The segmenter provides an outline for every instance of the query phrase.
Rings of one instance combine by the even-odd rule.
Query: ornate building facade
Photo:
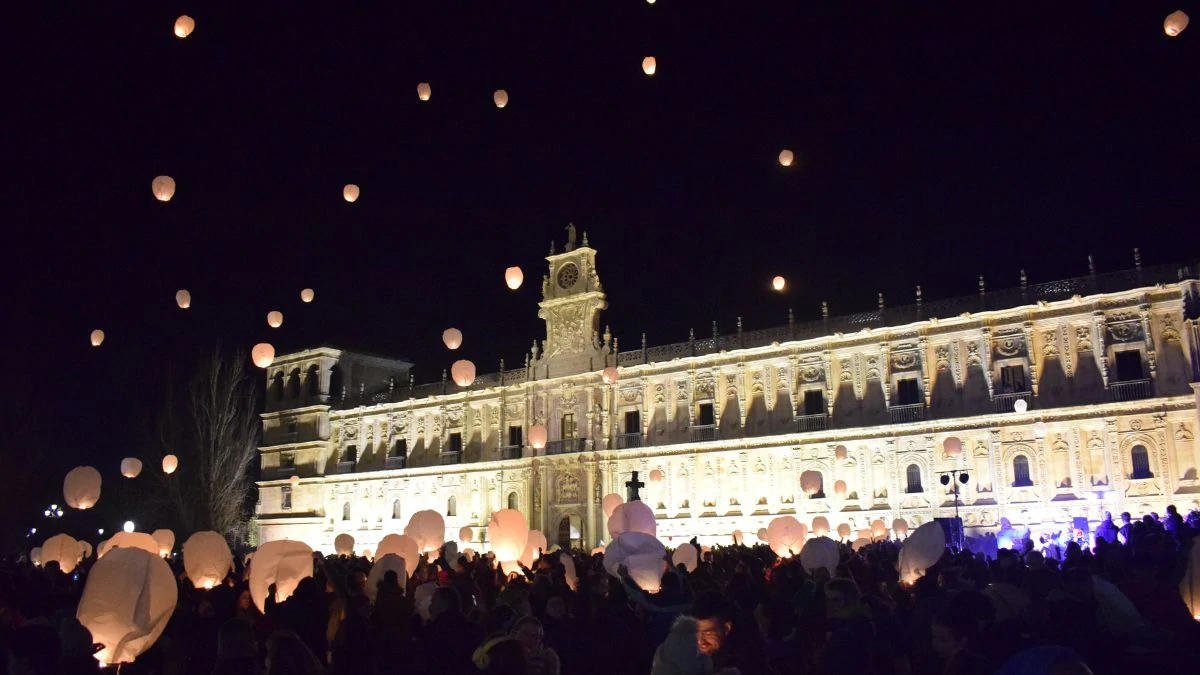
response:
[[[480,549],[491,511],[519,508],[552,544],[590,547],[608,538],[600,502],[605,493],[624,493],[633,474],[663,476],[643,498],[656,510],[661,537],[727,542],[734,529],[752,534],[783,513],[808,523],[818,515],[858,531],[876,519],[905,518],[911,527],[958,511],[969,534],[997,529],[1002,517],[1021,527],[1061,529],[1080,516],[1096,522],[1105,511],[1161,512],[1172,502],[1184,511],[1200,506],[1200,284],[1196,267],[1142,268],[996,292],[943,302],[913,305],[870,312],[765,330],[713,336],[660,347],[621,351],[599,321],[607,301],[585,233],[583,244],[549,256],[539,313],[547,329],[519,369],[481,376],[466,389],[447,382],[413,386],[406,362],[323,348],[283,355],[268,369],[257,517],[259,541],[294,538],[326,551],[342,531],[370,550],[385,534],[402,531],[413,511],[432,508],[445,515],[449,540],[471,525]],[[546,426],[550,441],[536,450],[527,442],[532,424]],[[820,472],[820,488],[804,492],[798,480],[803,471]],[[601,369],[619,365],[618,381],[604,384]],[[950,438],[961,441],[962,454],[945,451]]]

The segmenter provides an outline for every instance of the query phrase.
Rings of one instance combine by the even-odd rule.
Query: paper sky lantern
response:
[[[407,573],[411,576],[420,560],[420,551],[416,540],[407,535],[388,534],[382,539],[376,548],[375,555],[377,559],[389,554],[397,555],[405,560]]]
[[[468,543],[473,541],[473,529],[469,526],[465,526],[459,529],[459,538],[460,542],[464,543]]]
[[[267,323],[272,328],[280,328],[283,322],[283,313],[277,310],[271,310],[267,316]]]
[[[79,542],[66,534],[57,534],[47,539],[41,547],[41,564],[45,565],[52,561],[58,562],[61,573],[70,574],[81,559],[83,550]]]
[[[772,286],[773,290],[778,291],[783,291],[786,286],[786,279],[781,276],[775,276],[772,281]]]
[[[445,541],[445,523],[442,514],[433,510],[423,510],[413,513],[405,530],[405,534],[412,538],[417,544],[418,550],[421,553],[438,550]]]
[[[194,31],[195,25],[195,21],[190,16],[184,15],[180,15],[176,20],[174,24],[174,34],[181,39],[189,36]]]
[[[1040,420],[1034,424],[1033,428],[1034,434],[1036,438],[1045,438],[1048,432],[1048,427],[1045,422]]]
[[[649,481],[652,483],[661,483],[664,481],[665,477],[663,470],[659,469],[652,469],[649,475]]]
[[[445,560],[451,562],[457,560],[458,556],[458,546],[456,542],[452,541],[445,541],[442,546],[442,554]],[[435,551],[430,553],[436,556],[437,552]]]
[[[511,509],[504,509],[494,512],[491,516],[487,528],[488,538],[491,544],[491,548],[498,561],[509,562],[518,560],[524,552],[529,532],[528,523],[524,514],[519,511]]]
[[[29,556],[31,563],[35,565],[40,567],[42,563],[43,557],[43,551],[42,547],[34,547],[30,552]]]
[[[157,557],[161,557],[159,543],[149,534],[142,532],[122,531],[100,544],[98,551],[98,557],[104,557],[112,550],[133,548],[140,549]]]
[[[86,541],[79,541],[80,547],[80,560],[86,559],[91,556],[93,552],[93,548],[91,544]]]
[[[814,536],[821,537],[828,535],[830,531],[830,525],[826,517],[822,516],[816,516],[812,522],[812,533]]]
[[[642,68],[644,73],[649,76],[655,75],[656,69],[656,59],[652,56],[646,56],[642,62]]]
[[[91,632],[92,642],[104,645],[93,657],[104,664],[130,663],[157,641],[176,607],[178,592],[174,576],[168,564],[157,556],[138,549],[131,548],[113,551],[96,562],[90,572],[76,612],[77,620]]]
[[[273,363],[275,355],[274,347],[268,343],[258,343],[251,349],[251,357],[253,362],[257,367],[265,369]]]
[[[851,545],[852,550],[857,553],[859,551],[864,547],[870,544],[871,540],[864,537],[860,537],[855,540]]]
[[[353,555],[354,550],[355,540],[353,536],[347,533],[343,533],[335,536],[334,544],[335,554],[340,555],[349,556]]]
[[[905,541],[900,552],[899,563],[900,581],[911,584],[925,574],[927,568],[938,562],[945,549],[945,537],[941,525],[936,522],[929,522],[915,529]]]
[[[614,538],[626,532],[640,532],[652,536],[656,536],[656,522],[654,514],[650,507],[641,501],[634,501],[618,505],[608,519],[607,526],[609,534]]]
[[[431,97],[431,87],[429,83],[425,82],[422,82],[417,85],[417,93],[420,101],[429,101]]]
[[[606,384],[615,384],[618,380],[618,369],[614,366],[610,366],[603,369],[602,374],[602,381]]]
[[[794,155],[792,151],[788,149],[784,149],[779,153],[778,160],[780,164],[785,167],[788,167],[792,165],[794,159]]]
[[[293,475],[289,477],[289,482],[292,487],[297,486],[300,482],[300,477],[297,475]]]
[[[846,523],[842,523],[837,526],[837,532],[840,537],[844,539],[850,536],[851,530],[850,526]]]
[[[961,456],[962,452],[962,443],[961,439],[955,436],[951,436],[946,438],[943,442],[944,455],[949,458],[957,458]]]
[[[453,363],[451,367],[451,377],[456,384],[461,387],[468,387],[475,381],[476,373],[476,369],[474,363],[468,360],[458,360]]]
[[[180,289],[175,295],[175,299],[178,307],[182,309],[186,309],[190,307],[191,299],[190,292],[185,289]]]
[[[836,496],[844,498],[847,493],[847,483],[843,480],[836,480],[834,486],[834,492]]]
[[[301,291],[300,295],[302,302],[307,303],[311,303],[315,297],[315,293],[313,289],[309,288],[306,288]]]
[[[162,461],[162,469],[165,474],[173,474],[177,469],[179,464],[179,460],[177,456],[173,454],[167,454]]]
[[[515,267],[510,267],[505,270],[505,282],[509,289],[514,290],[519,289],[523,282],[523,273],[520,267],[514,266]]]
[[[738,529],[736,529],[732,532],[732,536],[735,546],[742,546],[744,542],[744,535],[742,531]]]
[[[291,596],[302,579],[313,576],[313,550],[303,542],[292,540],[276,540],[261,545],[256,551],[250,567],[249,585],[252,599],[260,612],[265,612],[265,603],[269,588],[273,583],[276,587],[275,602],[284,602]]]
[[[548,432],[546,426],[540,422],[530,426],[529,437],[530,445],[535,449],[543,449],[546,445],[548,438]]]
[[[233,564],[232,554],[225,538],[215,531],[201,531],[193,534],[183,544],[182,550],[184,567],[188,578],[196,589],[212,589],[221,583],[232,568]]]
[[[503,89],[497,89],[492,96],[496,107],[501,109],[507,106],[509,99],[508,93]]]
[[[848,456],[848,450],[845,445],[837,445],[834,451],[836,461],[845,461]]]
[[[886,525],[882,519],[877,519],[871,522],[870,530],[872,538],[878,538],[886,536],[887,528],[886,530]]]
[[[171,554],[175,541],[175,534],[169,529],[158,529],[151,533],[152,537],[158,545],[158,554],[165,558]]]
[[[839,562],[839,553],[837,544],[830,538],[823,536],[818,536],[806,542],[800,554],[801,563],[805,570],[811,574],[820,568],[825,568],[832,577],[835,573]]]
[[[169,176],[158,176],[152,180],[152,192],[157,200],[163,202],[167,202],[171,200],[175,192],[176,186],[175,181]]]
[[[105,338],[105,334],[103,330],[95,329],[90,334],[90,341],[91,345],[95,347],[99,347],[103,342]]]
[[[122,530],[127,533],[133,533],[136,528],[134,523],[132,520],[128,520],[123,523]]]
[[[1188,557],[1186,569],[1179,587],[1184,603],[1195,620],[1200,621],[1200,545],[1193,541]]]
[[[689,543],[684,543],[677,548],[672,555],[671,560],[673,566],[676,567],[682,564],[688,573],[694,572],[698,564],[698,552],[695,546]]]
[[[540,556],[539,550],[544,551],[549,547],[545,536],[541,531],[535,530],[531,530],[528,535],[525,548],[519,560],[526,568],[531,568],[533,564]]]
[[[1177,10],[1166,17],[1163,24],[1164,33],[1170,37],[1175,37],[1185,30],[1189,22],[1189,16],[1181,10]]]
[[[574,561],[569,552],[565,551],[561,551],[558,556],[560,562],[564,568],[565,578],[567,585],[572,591],[576,591],[578,587],[578,579],[576,567]]]
[[[1019,414],[1022,414],[1026,412],[1028,408],[1028,402],[1023,399],[1017,399],[1013,405],[1014,411]]]
[[[757,531],[756,535],[761,542],[767,542],[768,538],[768,528],[761,528]]]
[[[820,472],[813,470],[803,471],[800,477],[800,485],[803,492],[810,496],[814,495],[821,491],[822,483],[822,476]]]
[[[906,520],[902,518],[893,519],[892,528],[893,533],[898,536],[906,534],[908,531],[908,524]]]
[[[374,561],[374,551],[369,548],[365,548],[361,551],[360,556],[370,561]]]
[[[463,339],[462,332],[455,328],[447,328],[442,335],[443,342],[448,349],[455,350],[461,346]]]
[[[385,575],[389,570],[396,573],[398,583],[401,589],[405,588],[405,583],[409,576],[408,568],[405,560],[398,555],[389,553],[376,559],[368,575],[364,591],[370,601],[374,603],[378,593],[379,583],[383,581]]]
[[[102,480],[99,472],[91,466],[81,466],[73,469],[66,474],[63,485],[63,495],[68,506],[77,509],[84,510],[94,507],[100,497]]]
[[[799,553],[803,547],[807,532],[805,526],[798,521],[792,516],[788,515],[774,518],[767,526],[767,543],[779,557],[786,558]]]
[[[624,503],[624,499],[621,495],[614,493],[606,494],[602,499],[602,508],[606,519],[611,517],[614,510],[620,505]]]
[[[872,532],[870,528],[864,528],[859,530],[856,534],[856,538],[872,538]]]
[[[661,586],[661,576],[663,571],[665,551],[662,543],[654,536],[639,532],[627,532],[615,538],[604,550],[603,564],[606,571],[614,577],[618,576],[618,569],[623,563],[627,568],[628,574],[640,588],[651,593],[657,593]]]
[[[343,197],[346,202],[353,203],[360,197],[360,188],[355,184],[346,184],[343,188]]]

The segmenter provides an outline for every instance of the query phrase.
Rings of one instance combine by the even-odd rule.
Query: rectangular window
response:
[[[298,429],[298,422],[294,418],[288,420],[286,425],[286,429],[287,433],[296,433]]]
[[[715,423],[715,412],[713,403],[712,402],[698,404],[696,426],[713,426]]]
[[[1017,365],[1000,367],[1000,394],[1024,393],[1028,391],[1025,375],[1025,370],[1023,366]]]
[[[508,446],[521,447],[523,444],[523,428],[520,426],[510,426],[508,430]]]
[[[291,486],[283,486],[281,489],[281,510],[290,510],[292,507],[292,490]]]
[[[624,434],[641,434],[640,411],[634,410],[626,411],[624,415]]]
[[[1116,352],[1116,372],[1118,380],[1124,382],[1135,381],[1145,379],[1141,351],[1134,349],[1132,350],[1124,350]]]
[[[448,452],[457,454],[462,452],[462,436],[460,432],[455,432],[450,434],[448,448]]]
[[[569,413],[562,416],[561,421],[561,439],[573,439],[576,435],[576,428],[574,415],[573,413]]]
[[[809,389],[804,392],[803,411],[803,415],[818,415],[825,414],[826,411],[823,392],[817,389]]]
[[[344,462],[350,462],[352,463],[357,461],[357,450],[356,445],[348,445],[345,449],[341,461]]]
[[[897,381],[896,386],[896,405],[915,405],[921,403],[921,397],[919,385],[916,378],[905,378]]]
[[[285,470],[290,469],[294,469],[296,465],[295,461],[295,457],[293,453],[281,453],[280,460],[280,468]]]
[[[393,445],[392,452],[392,457],[406,458],[407,454],[407,438],[396,439]]]

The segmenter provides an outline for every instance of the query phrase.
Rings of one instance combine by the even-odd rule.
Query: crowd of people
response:
[[[122,671],[176,675],[353,675],[496,673],[518,675],[605,673],[666,675],[843,674],[1073,673],[1195,672],[1200,656],[1200,618],[1194,618],[1178,590],[1200,530],[1200,513],[1185,520],[1173,510],[1161,521],[1152,517],[1100,525],[1093,548],[1070,541],[1059,559],[1047,557],[1027,538],[1017,550],[1000,549],[994,559],[969,551],[949,551],[914,584],[902,584],[897,573],[898,541],[879,541],[855,550],[843,545],[838,569],[807,572],[796,557],[780,560],[765,545],[717,547],[705,552],[695,571],[667,567],[659,593],[645,593],[620,569],[616,577],[605,570],[602,556],[571,552],[573,575],[557,552],[544,554],[530,567],[506,576],[488,556],[423,559],[407,580],[389,571],[369,594],[365,584],[372,564],[366,558],[315,556],[315,571],[283,603],[268,599],[263,613],[253,603],[240,562],[223,584],[209,591],[195,589],[176,562],[180,600],[160,640]],[[8,561],[0,574],[0,633],[8,675],[74,675],[98,670],[89,632],[73,617],[90,565],[73,575]]]

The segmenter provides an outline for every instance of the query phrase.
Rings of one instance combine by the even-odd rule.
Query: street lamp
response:
[[[955,515],[955,519],[954,542],[951,543],[957,551],[962,551],[962,543],[963,532],[959,515],[959,484],[966,485],[970,479],[969,473],[967,469],[957,470],[952,470],[937,472],[940,476],[940,481],[943,486],[949,485],[953,482],[953,488]]]

